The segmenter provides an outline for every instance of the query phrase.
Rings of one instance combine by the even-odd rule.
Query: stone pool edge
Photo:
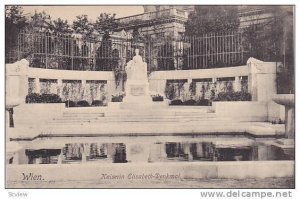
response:
[[[72,187],[72,181],[87,181],[94,180],[105,183],[105,182],[117,180],[125,181],[137,181],[141,183],[144,181],[148,181],[150,179],[128,179],[129,174],[143,176],[150,175],[179,176],[177,179],[166,179],[169,180],[196,179],[225,178],[237,179],[254,178],[263,179],[261,178],[282,177],[294,177],[294,161],[245,161],[237,162],[230,161],[228,162],[197,162],[163,163],[137,163],[115,164],[77,164],[47,165],[43,164],[37,165],[6,165],[6,184],[15,184],[19,182],[24,183],[36,183],[37,188],[39,181],[44,181],[44,183],[53,183],[68,180],[70,183],[70,187]],[[36,179],[24,180],[24,175],[30,175],[31,172],[34,175],[41,176],[41,179]],[[124,176],[124,179],[117,178],[113,179],[105,179],[103,175],[118,176]],[[167,180],[162,178],[157,180]]]

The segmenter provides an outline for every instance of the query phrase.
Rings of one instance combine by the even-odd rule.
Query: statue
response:
[[[126,107],[126,103],[132,103],[136,105],[137,101],[139,103],[145,104],[145,102],[152,102],[152,98],[150,97],[149,90],[149,85],[147,73],[147,65],[139,54],[139,49],[135,49],[135,55],[132,60],[128,62],[125,68],[127,75],[127,79],[125,89],[126,97],[122,100]]]
[[[147,65],[144,61],[143,63],[142,57],[139,54],[139,49],[136,49],[135,52],[136,55],[134,56],[132,60],[128,62],[125,69],[127,74],[127,84],[133,82],[133,83],[136,82],[148,82],[147,73]]]
[[[148,109],[146,110],[152,109],[154,104],[153,103],[151,95],[150,95],[148,78],[147,71],[147,63],[143,62],[142,58],[139,54],[139,49],[135,49],[135,55],[132,60],[130,60],[127,64],[125,68],[125,70],[127,74],[127,79],[125,87],[125,96],[123,99],[122,103],[120,104],[120,108],[125,109],[133,110],[137,110],[139,109],[143,110]],[[167,105],[169,104],[165,103],[163,103]]]

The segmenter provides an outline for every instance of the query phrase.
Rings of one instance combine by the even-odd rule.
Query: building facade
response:
[[[117,19],[122,25],[118,28],[119,31],[124,30],[129,32],[133,32],[133,30],[138,30],[141,34],[146,35],[151,35],[151,37],[162,36],[176,37],[182,35],[185,31],[185,23],[188,19],[188,14],[196,9],[194,5],[147,5],[142,7],[145,9],[143,14],[136,15]],[[274,13],[272,13],[272,6],[238,6],[240,22],[240,28],[242,29],[249,26],[253,24],[258,24],[266,22],[274,17]]]

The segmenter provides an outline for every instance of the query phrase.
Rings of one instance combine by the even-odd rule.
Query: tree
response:
[[[264,61],[281,61],[283,54],[287,52],[288,55],[293,55],[293,11],[286,7],[277,6],[273,6],[267,11],[271,13],[273,17],[263,23],[258,24],[254,23],[247,27],[244,31],[243,35],[247,44],[249,44],[249,49],[250,55],[248,55]],[[283,47],[285,44],[288,49],[288,53]],[[293,59],[289,60],[293,62]]]
[[[268,8],[268,12],[272,14],[273,17],[263,23],[257,24],[252,24],[246,28],[243,34],[245,39],[245,43],[248,44],[248,57],[253,57],[259,59],[263,61],[271,61],[282,62],[284,67],[279,71],[277,81],[277,87],[279,93],[294,93],[294,34],[293,19],[294,15],[293,10],[293,6],[273,6]]]
[[[112,34],[114,31],[119,25],[119,23],[115,20],[116,14],[101,13],[98,17],[94,25],[96,31],[101,34],[108,35]]]
[[[108,70],[113,70],[118,71],[119,63],[118,65],[119,59],[119,53],[117,50],[113,51],[112,46],[112,41],[110,40],[110,36],[119,25],[119,24],[115,19],[116,14],[113,14],[101,13],[94,24],[95,29],[98,33],[103,35],[102,38],[101,44],[97,50],[96,58],[96,70]]]
[[[239,29],[239,22],[238,11],[237,6],[195,6],[195,11],[190,13],[187,21],[185,25],[186,30],[185,33],[188,36],[201,36],[208,33],[216,33],[232,31]]]
[[[218,46],[217,46],[215,42],[207,42],[211,39],[210,35],[222,35],[226,34],[231,33],[238,30],[239,26],[239,21],[238,10],[237,6],[195,6],[195,11],[190,13],[187,21],[185,25],[186,30],[184,34],[190,37],[184,41],[190,46],[184,50],[183,61],[183,65],[182,69],[211,68],[220,66],[224,66],[229,65],[221,60],[217,62],[218,63],[213,62],[212,56],[198,56],[200,52],[207,55],[213,55],[217,53],[218,47],[222,46],[231,46],[229,45],[225,45],[231,41],[229,39],[225,40],[218,40],[219,42]],[[226,52],[227,48],[222,49]],[[202,50],[205,49],[205,52]]]
[[[23,29],[26,25],[26,19],[24,15],[23,14],[23,10],[21,6],[6,6],[5,9],[5,50],[6,62],[12,62],[17,60],[16,53],[15,54],[17,47],[18,35],[21,29]]]
[[[54,20],[51,24],[51,30],[53,30],[53,32],[60,33],[68,33],[72,32],[72,31],[69,25],[67,20],[63,20],[60,18],[56,19],[58,20]]]
[[[94,26],[88,19],[87,15],[78,15],[80,16],[76,16],[76,20],[74,21],[73,22],[72,27],[75,33],[82,34],[84,36],[92,36],[92,35],[94,32]]]
[[[36,12],[35,10],[35,12],[31,17],[29,23],[29,25],[27,27],[28,30],[36,32],[46,32],[50,30],[51,26],[51,19],[50,15],[45,12],[46,11],[40,12]]]
[[[23,8],[20,6],[6,6],[5,9],[5,24],[8,29],[10,27],[8,26],[14,25],[18,27],[19,28],[23,28],[26,24],[26,19],[24,15],[23,14]]]

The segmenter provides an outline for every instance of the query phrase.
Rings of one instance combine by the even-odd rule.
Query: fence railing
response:
[[[47,33],[28,33],[24,32],[19,34],[18,41],[18,55],[19,59],[29,56],[30,66],[34,67],[52,69],[79,70],[91,70],[104,71],[111,70],[118,65],[120,61],[124,59],[126,60],[130,59],[131,51],[131,44],[128,39],[112,38],[107,40],[103,40],[95,38],[84,38],[77,35],[58,35]]]
[[[240,32],[223,33],[215,34],[208,34],[201,37],[159,38],[152,38],[148,37],[140,39],[129,38],[113,37],[104,40],[98,36],[92,38],[75,35],[28,32],[21,32],[18,37],[18,43],[15,55],[17,59],[25,58],[29,59],[31,67],[53,69],[76,70],[110,71],[117,67],[124,67],[129,60],[134,56],[134,49],[139,47],[141,56],[148,65],[148,70],[181,70],[211,68],[241,65],[245,64],[248,57],[247,53],[244,49],[246,45]],[[16,60],[11,56],[7,61]]]
[[[159,70],[177,70],[198,69],[222,67],[242,65],[246,63],[247,53],[244,49],[246,44],[243,40],[242,33],[238,32],[230,32],[232,33],[207,34],[201,37],[185,37],[174,40],[175,39],[164,39],[160,42],[156,40],[150,43],[150,52],[155,50],[158,52],[151,56],[149,62]]]

